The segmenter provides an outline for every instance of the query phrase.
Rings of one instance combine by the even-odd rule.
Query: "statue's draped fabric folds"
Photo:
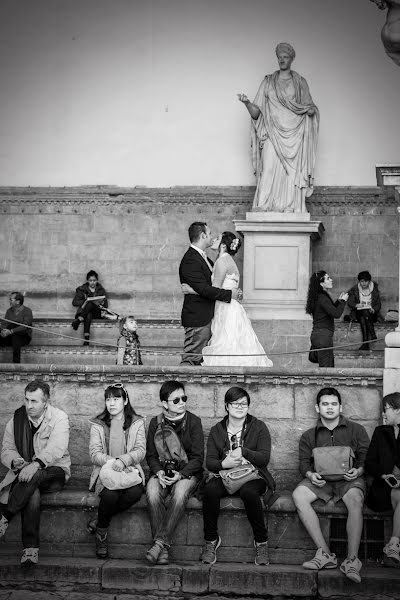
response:
[[[306,212],[305,198],[311,196],[313,189],[313,177],[319,126],[319,112],[313,102],[306,80],[295,71],[291,71],[292,78],[282,81],[279,77],[279,70],[263,79],[254,101],[255,105],[259,107],[260,113],[256,120],[252,119],[251,136],[253,165],[257,178],[257,187],[252,208],[264,211],[277,212]],[[307,114],[310,109],[316,110],[311,117]]]

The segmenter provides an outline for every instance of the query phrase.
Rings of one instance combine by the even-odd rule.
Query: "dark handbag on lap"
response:
[[[315,447],[312,452],[314,463],[314,470],[323,477],[326,481],[336,481],[343,480],[346,472],[353,467],[355,455],[351,447],[347,446],[330,446]],[[315,430],[315,443],[316,445],[317,431],[317,427]]]

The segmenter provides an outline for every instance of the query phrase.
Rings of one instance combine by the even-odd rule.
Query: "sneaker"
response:
[[[328,569],[332,569],[337,567],[337,561],[335,553],[328,553],[322,550],[322,548],[318,548],[317,552],[312,560],[304,562],[302,566],[307,569],[314,570]]]
[[[1,516],[0,521],[0,538],[4,536],[7,530],[9,523],[7,519],[3,516]]]
[[[346,558],[342,563],[340,567],[341,572],[344,573],[347,578],[356,583],[360,583],[361,581],[360,571],[362,567],[361,561],[355,556],[352,559]]]
[[[400,543],[389,543],[383,548],[384,558],[384,566],[400,566]]]
[[[208,564],[214,564],[217,559],[217,550],[221,544],[221,539],[219,535],[215,541],[205,541],[205,544],[201,553],[200,559],[203,563]]]
[[[72,327],[75,331],[78,330],[79,326],[81,322],[82,321],[77,318],[73,320],[71,324]]]
[[[264,565],[269,565],[269,560],[268,541],[260,543],[254,541],[254,545],[256,550],[255,563],[255,564],[259,566]]]
[[[29,565],[32,564],[37,564],[38,562],[38,555],[39,549],[37,548],[25,548],[22,555],[21,560],[21,564]]]
[[[153,564],[157,564],[160,557],[164,549],[164,545],[162,541],[163,540],[156,539],[152,547],[148,550],[146,554],[146,558],[149,562]]]
[[[158,565],[168,565],[169,563],[169,557],[168,548],[165,546],[164,546],[159,555],[157,562]]]
[[[88,521],[86,526],[86,530],[91,534],[93,535],[96,533],[97,523],[97,516],[93,516],[95,517],[90,517]]]
[[[104,559],[108,557],[108,528],[104,528],[96,527],[95,538],[96,557],[100,559]]]

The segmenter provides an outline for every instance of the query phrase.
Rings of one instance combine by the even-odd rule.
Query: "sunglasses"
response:
[[[121,389],[126,393],[124,394],[128,395],[128,393],[124,385],[125,384],[119,383],[115,383],[111,385],[106,389],[114,388]]]
[[[232,446],[232,450],[234,450],[238,448],[239,446],[238,437],[237,439],[237,434],[235,434],[231,436],[230,441]]]
[[[172,399],[173,404],[177,405],[180,401],[183,401],[185,404],[187,401],[187,397],[188,396],[185,395]]]

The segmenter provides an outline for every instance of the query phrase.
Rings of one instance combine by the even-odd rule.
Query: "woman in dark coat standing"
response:
[[[311,349],[330,348],[333,346],[334,324],[334,319],[340,317],[343,313],[348,296],[345,292],[341,293],[338,299],[334,302],[328,292],[333,287],[333,280],[323,269],[312,274],[309,284],[307,301],[306,306],[306,313],[311,315],[313,319],[313,326],[311,336]],[[317,351],[318,359],[318,363],[320,367],[334,367],[334,356],[333,349]]]
[[[383,410],[387,424],[375,428],[365,462],[366,473],[374,478],[366,499],[367,506],[376,511],[383,511],[393,509],[393,529],[391,538],[383,550],[385,564],[400,566],[400,437],[399,433],[400,419],[400,393],[396,392],[386,395],[383,399]]]

